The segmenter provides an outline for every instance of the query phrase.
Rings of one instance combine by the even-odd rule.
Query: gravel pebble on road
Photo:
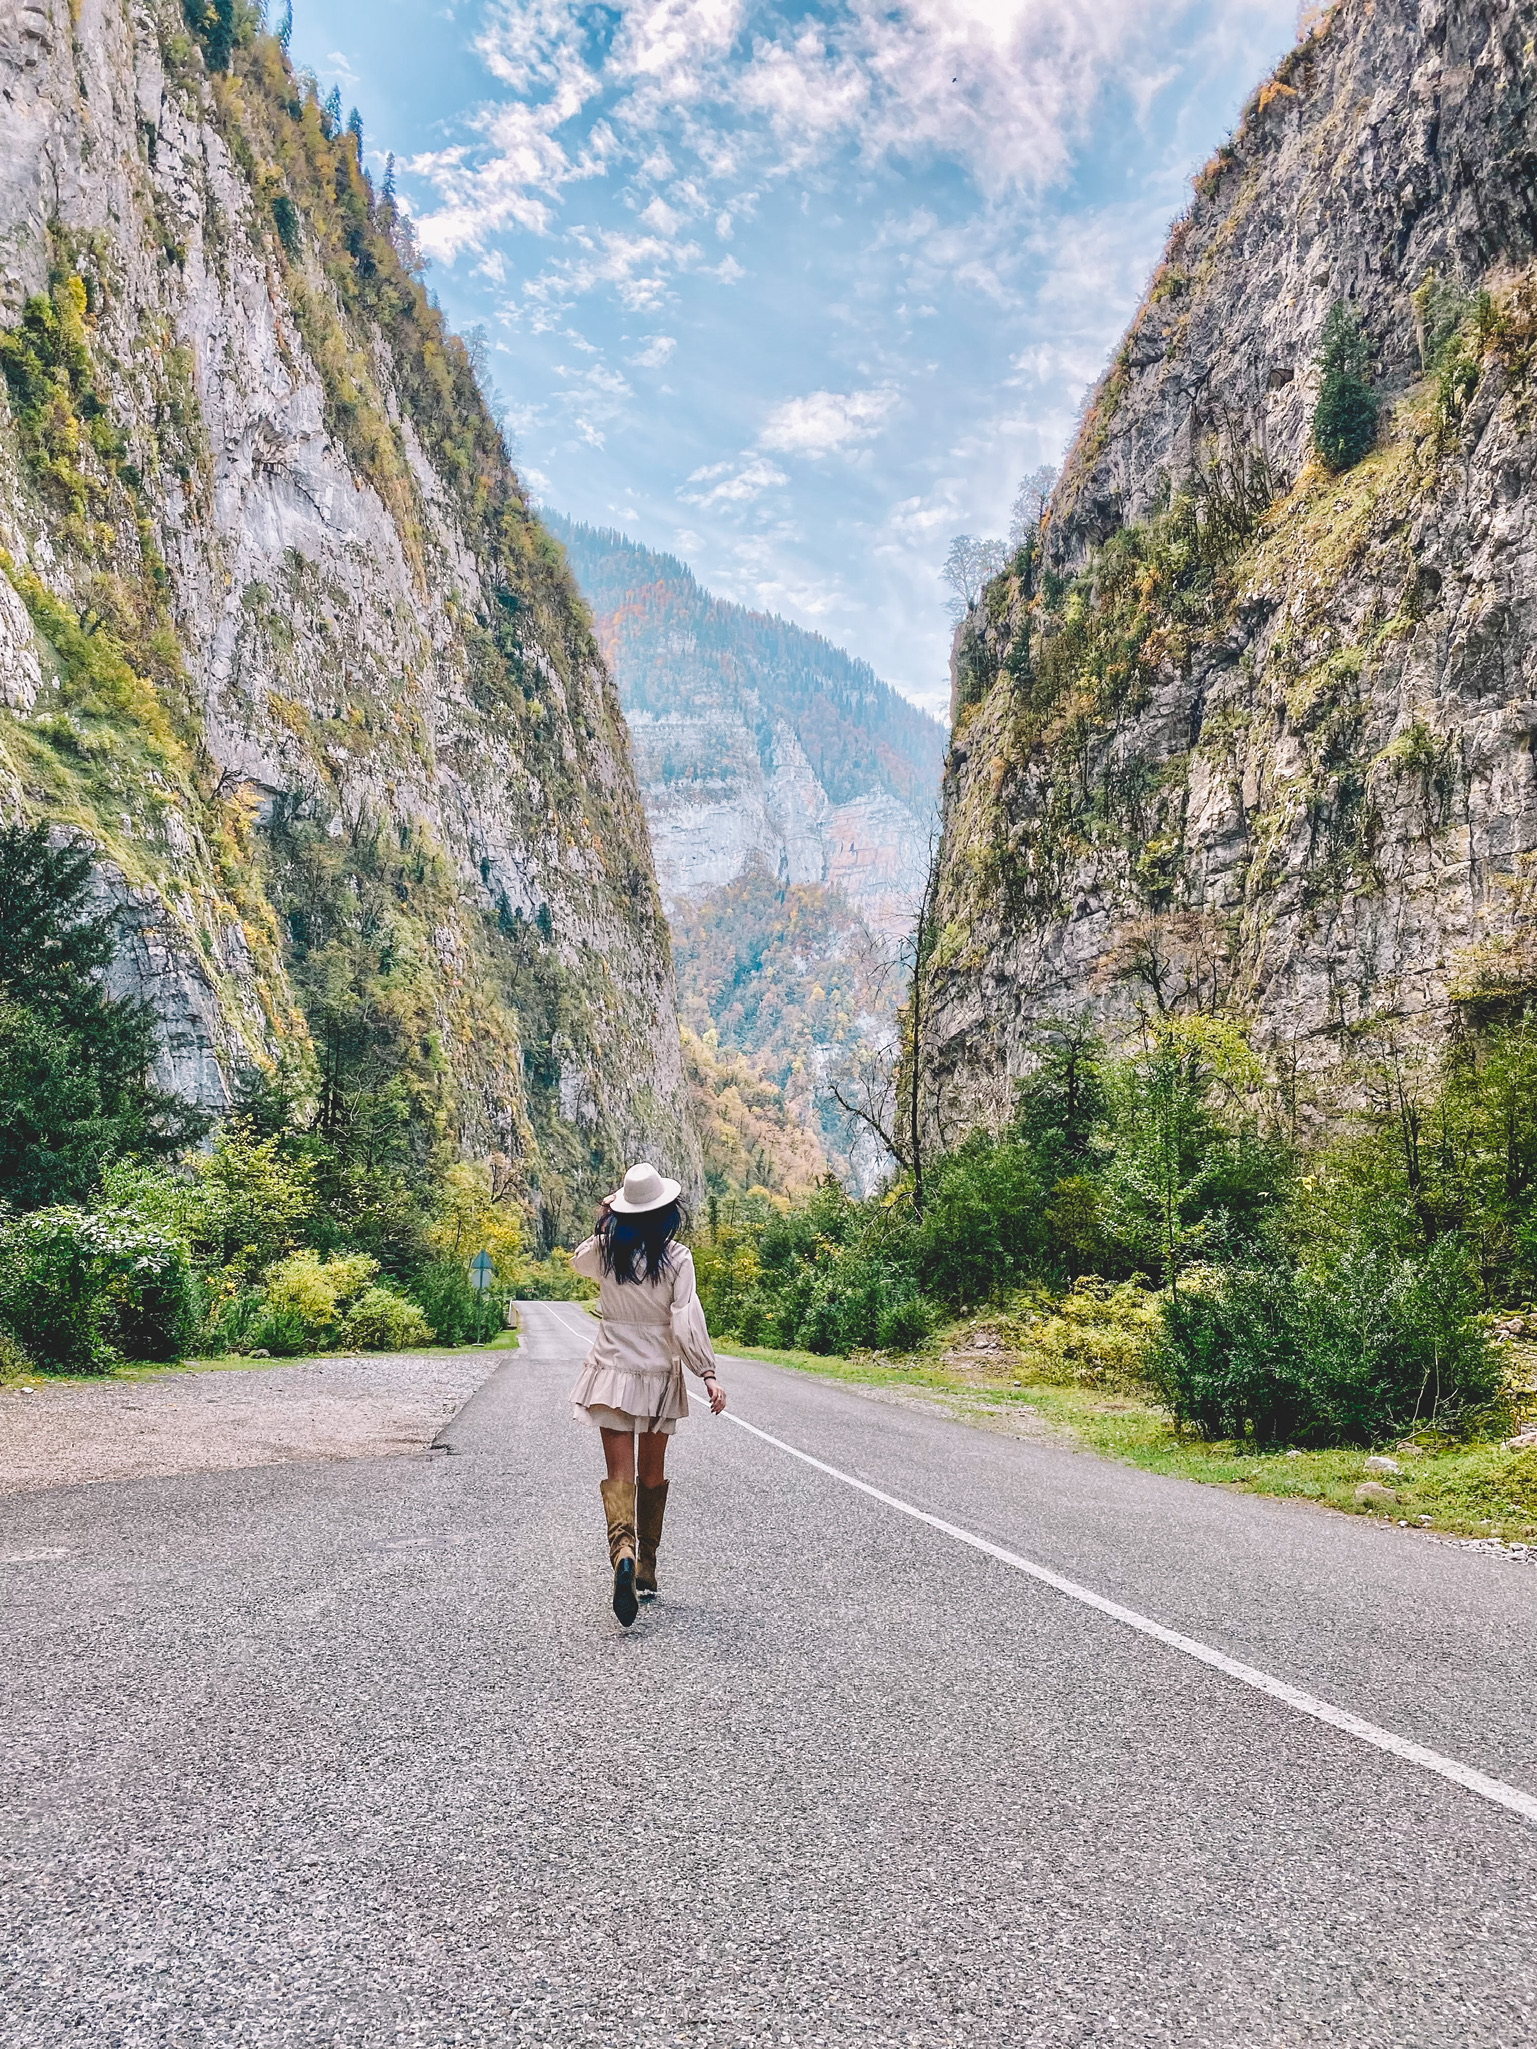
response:
[[[45,1383],[32,1389],[0,1388],[0,1494],[25,1493],[64,1485],[303,1461],[330,1461],[398,1455],[427,1447],[443,1425],[508,1355],[503,1350],[434,1355],[347,1356],[232,1370],[174,1371],[150,1381],[103,1380],[100,1384]]]

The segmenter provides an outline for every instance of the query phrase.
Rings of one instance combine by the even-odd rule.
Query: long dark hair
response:
[[[596,1230],[604,1273],[622,1283],[656,1280],[664,1269],[669,1251],[682,1225],[681,1205],[676,1201],[656,1209],[635,1213],[606,1211],[600,1218]]]

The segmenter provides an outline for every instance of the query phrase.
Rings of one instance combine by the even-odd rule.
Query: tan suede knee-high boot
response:
[[[613,1604],[615,1614],[624,1626],[629,1627],[636,1617],[637,1605],[635,1589],[636,1487],[634,1481],[606,1480],[599,1484],[607,1521],[610,1563],[614,1568]]]
[[[657,1593],[656,1558],[662,1533],[669,1482],[664,1480],[654,1486],[640,1482],[637,1488],[637,1528],[638,1534],[636,1580],[636,1590],[641,1599],[650,1599]]]

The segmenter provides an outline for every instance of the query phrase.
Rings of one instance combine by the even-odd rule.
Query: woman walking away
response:
[[[599,1281],[600,1329],[572,1395],[577,1413],[596,1423],[601,1432],[608,1477],[601,1483],[613,1578],[613,1611],[626,1628],[635,1621],[638,1601],[657,1593],[656,1560],[668,1491],[665,1467],[667,1441],[689,1409],[682,1368],[684,1364],[704,1382],[715,1415],[726,1407],[689,1251],[678,1243],[680,1185],[646,1162],[630,1167],[621,1186],[600,1207],[595,1235],[575,1250],[572,1263],[577,1272]]]

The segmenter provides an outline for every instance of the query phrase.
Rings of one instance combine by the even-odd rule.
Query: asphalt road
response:
[[[452,1453],[63,1487],[0,1503],[5,1616],[0,2041],[7,2045],[667,2045],[897,2045],[1174,2044],[1527,2045],[1537,2038],[1537,1825],[1264,1696],[720,1421],[692,1417],[679,1433],[660,1602],[626,1635],[609,1615],[596,1446],[564,1401],[584,1343],[579,1309],[530,1304],[527,1341],[450,1426]],[[1537,1571],[1353,1520],[1153,1477],[745,1362],[725,1368],[735,1412],[828,1463],[1250,1665],[1526,1791],[1537,1792]]]

